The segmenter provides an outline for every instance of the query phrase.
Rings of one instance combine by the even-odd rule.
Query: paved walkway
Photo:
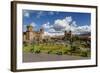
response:
[[[23,62],[34,62],[47,61],[59,61],[63,60],[61,61],[68,60],[81,60],[90,59],[90,57],[81,57],[77,56],[63,55],[58,55],[50,54],[46,54],[42,53],[38,54],[27,53],[23,53]]]

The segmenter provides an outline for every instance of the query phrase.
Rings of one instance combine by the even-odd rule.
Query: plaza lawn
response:
[[[67,54],[68,55],[73,55],[85,57],[89,57],[90,55],[90,50],[83,50],[79,48],[81,47],[77,46],[72,46],[68,44],[67,45],[61,44],[53,44],[47,43],[44,43],[40,44],[28,44],[23,46],[23,51],[27,53],[27,52],[36,53],[34,54],[43,53],[52,54],[63,55]]]
[[[59,51],[60,51],[64,53],[66,51],[70,49],[70,45],[62,45],[58,44],[60,45],[54,44],[35,44],[29,45],[31,44],[27,45],[24,45],[23,48],[24,52],[31,52],[36,53],[34,52],[39,51],[43,53],[52,53],[50,52],[55,53]]]

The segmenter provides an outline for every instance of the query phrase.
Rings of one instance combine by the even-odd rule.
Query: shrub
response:
[[[34,53],[35,47],[34,45],[30,46],[32,47],[30,50],[31,53]]]
[[[23,43],[24,46],[28,46],[28,43],[27,42],[23,42]]]
[[[72,55],[72,53],[70,49],[69,49],[65,51],[64,54],[71,55]]]
[[[32,47],[30,50],[31,53],[34,53],[34,49]]]
[[[70,52],[67,50],[63,52],[65,53],[63,54],[68,54]]]
[[[38,54],[38,53],[42,52],[39,50],[35,50],[34,53]]]
[[[52,52],[52,50],[50,50],[46,53],[51,54]]]
[[[80,56],[84,57],[88,57],[89,55],[88,51],[81,51]]]
[[[62,51],[58,51],[54,54],[61,55],[63,54]]]
[[[80,50],[81,49],[77,46],[71,46],[71,49],[69,51],[72,53],[78,53]]]
[[[37,54],[41,52],[39,48],[35,45],[30,46],[32,47],[30,50],[31,53],[37,53]]]

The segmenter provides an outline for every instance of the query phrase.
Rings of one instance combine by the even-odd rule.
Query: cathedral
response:
[[[23,32],[23,42],[32,43],[36,42],[34,43],[38,42],[39,44],[40,42],[44,42],[44,40],[49,40],[47,41],[53,40],[57,40],[55,41],[62,40],[63,40],[63,41],[71,37],[71,32],[69,32],[65,31],[64,34],[65,35],[56,36],[56,35],[52,37],[48,36],[49,37],[45,36],[44,35],[44,28],[42,28],[38,31],[35,31],[33,26],[32,25],[28,25],[27,28],[26,32]]]
[[[23,32],[23,41],[26,42],[32,43],[33,42],[37,41],[41,42],[44,37],[43,38],[44,30],[42,27],[39,31],[34,31],[34,27],[32,25],[28,25],[27,28],[26,32]]]

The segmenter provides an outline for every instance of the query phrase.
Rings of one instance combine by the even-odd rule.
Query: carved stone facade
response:
[[[41,42],[44,37],[43,38],[44,30],[45,29],[41,28],[40,31],[34,31],[34,27],[32,25],[28,25],[30,26],[27,26],[27,28],[26,32],[23,33],[23,41],[26,42],[32,43],[33,42],[37,42],[35,41]]]
[[[27,28],[26,32],[23,32],[23,41],[26,42],[31,43],[38,42],[38,43],[48,40],[48,41],[53,40],[58,40],[56,41],[60,40],[64,41],[65,40],[69,40],[66,38],[70,38],[71,36],[71,32],[69,32],[65,31],[64,34],[65,35],[56,36],[56,35],[52,37],[48,36],[49,37],[45,36],[44,35],[44,29],[42,28],[38,31],[34,31],[34,27],[32,25],[28,25]]]

